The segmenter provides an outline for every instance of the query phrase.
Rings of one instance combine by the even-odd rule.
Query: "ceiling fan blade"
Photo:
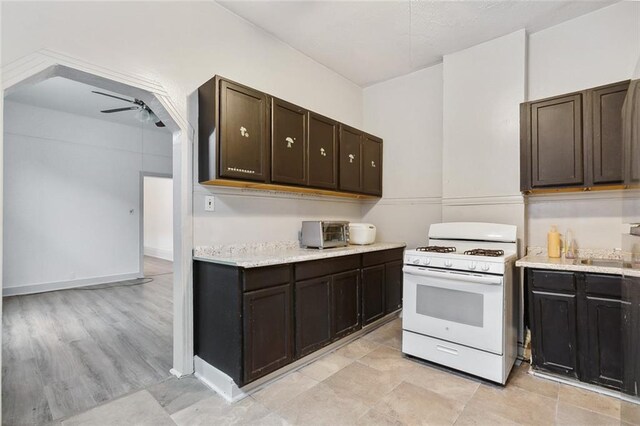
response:
[[[158,121],[154,123],[156,124],[155,125],[158,127],[166,127],[165,125],[162,121]]]
[[[125,101],[130,103],[134,103],[134,101],[128,99],[113,95],[97,91],[92,91],[92,93],[100,94],[101,95],[106,96],[117,99]]]
[[[103,113],[113,113],[118,112],[131,110],[135,110],[140,109],[137,107],[123,107],[125,108],[120,108],[105,110],[100,111]]]

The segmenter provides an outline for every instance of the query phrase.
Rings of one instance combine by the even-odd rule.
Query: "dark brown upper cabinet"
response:
[[[640,83],[635,79],[630,85],[623,109],[623,124],[624,166],[625,184],[632,185],[640,183],[640,120],[637,119],[640,114]]]
[[[363,192],[369,194],[381,196],[382,192],[382,139],[369,135],[364,135],[362,149],[362,176]]]
[[[528,164],[530,171],[530,188],[539,188],[557,186],[582,185],[584,181],[583,168],[582,105],[582,94],[575,94],[526,104],[526,117],[529,122],[526,147]]]
[[[260,92],[237,84],[222,80],[220,90],[220,176],[258,181],[265,181],[268,175],[268,151],[269,141],[267,120],[268,108],[266,95]]]
[[[363,188],[362,181],[362,147],[363,133],[360,131],[341,124],[340,129],[339,169],[339,189],[345,191],[362,192]]]
[[[301,107],[248,87],[217,76],[202,85],[198,90],[198,180],[201,184],[308,193],[314,194],[363,198],[382,197],[382,140]]]
[[[626,81],[550,98],[521,104],[521,190],[526,191],[543,189],[572,188],[582,189],[607,185],[622,185],[625,180],[625,161],[623,137],[622,109],[630,82]]]
[[[625,82],[620,84],[609,85],[589,91],[589,103],[591,104],[592,114],[588,115],[591,144],[589,152],[591,153],[592,172],[589,180],[594,184],[619,184],[624,182],[622,109],[628,91],[629,83]]]
[[[272,182],[279,183],[301,185],[307,184],[307,125],[308,115],[306,110],[302,108],[279,99],[273,98],[272,103],[272,126],[271,149],[272,153],[271,178]]]
[[[337,189],[337,159],[339,128],[339,124],[335,121],[309,111],[309,116],[308,120],[309,124],[307,165],[308,173],[308,185],[312,187],[332,189]]]

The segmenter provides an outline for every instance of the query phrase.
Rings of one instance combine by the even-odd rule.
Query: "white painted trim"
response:
[[[516,194],[512,195],[481,196],[469,197],[443,197],[442,202],[443,206],[460,206],[483,205],[510,204],[523,204],[524,200],[522,194]]]
[[[367,204],[384,205],[438,205],[442,204],[442,197],[438,196],[432,197],[402,197],[392,198],[384,197],[379,200],[366,200],[365,203]]]
[[[6,287],[2,289],[3,297],[8,296],[22,295],[40,293],[66,289],[91,286],[141,278],[141,275],[137,272],[132,273],[88,278],[73,280],[53,282],[42,283],[11,287]]]
[[[573,380],[550,373],[543,372],[533,369],[531,369],[529,373],[533,376],[560,383],[590,391],[612,397],[620,400],[638,405],[640,405],[640,400],[631,396],[628,396],[620,392],[611,390],[598,386]]]
[[[197,356],[195,356],[194,359],[195,372],[194,374],[200,381],[220,395],[227,401],[231,403],[236,402],[248,396],[248,394],[242,391],[235,383],[233,379]]]
[[[171,249],[166,249],[147,246],[144,246],[144,256],[148,256],[156,258],[165,259],[163,260],[173,261],[173,253]]]
[[[401,316],[402,311],[400,310],[390,314],[339,340],[267,375],[241,388],[236,385],[232,378],[223,372],[197,356],[194,357],[195,371],[195,376],[202,382],[224,398],[227,401],[231,403],[236,402],[256,392],[271,383],[279,379],[292,371],[297,370],[309,364],[327,354],[338,349],[367,334],[387,323]]]
[[[172,373],[178,376],[193,373],[193,347],[192,254],[193,238],[192,217],[193,213],[192,204],[192,147],[195,131],[186,119],[179,111],[161,84],[150,79],[124,71],[114,70],[57,52],[42,48],[1,68],[3,97],[22,86],[35,83],[56,76],[60,76],[140,99],[150,106],[173,134],[174,230],[173,339],[173,366]],[[0,141],[0,152],[4,146]],[[0,186],[3,178],[0,174]],[[0,269],[0,280],[3,273]]]
[[[579,201],[604,200],[611,200],[616,201],[627,199],[640,199],[640,190],[634,189],[622,189],[618,190],[589,191],[571,192],[565,192],[542,194],[530,194],[525,197],[525,203],[530,204],[554,202]]]

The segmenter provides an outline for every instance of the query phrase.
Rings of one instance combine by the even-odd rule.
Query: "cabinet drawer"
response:
[[[622,295],[622,277],[617,275],[595,274],[585,274],[585,288],[587,294],[592,295],[610,297],[616,299],[621,299]]]
[[[278,265],[276,266],[266,267],[245,269],[243,276],[243,291],[251,291],[270,287],[288,283],[291,282],[291,265]]]
[[[389,262],[404,260],[403,259],[404,248],[397,248],[399,249],[394,249],[364,253],[363,255],[362,262],[363,267],[371,266]]]
[[[351,255],[349,256],[344,256],[328,259],[317,260],[299,263],[295,263],[295,280],[297,281],[339,273],[360,268],[360,255]]]
[[[534,289],[539,289],[557,291],[563,291],[574,292],[576,289],[575,278],[575,274],[571,272],[567,272],[543,270],[530,270],[530,281]]]

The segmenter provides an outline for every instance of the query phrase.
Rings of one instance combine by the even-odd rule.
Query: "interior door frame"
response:
[[[174,248],[173,315],[173,367],[169,372],[178,377],[193,373],[194,367],[192,252],[193,244],[193,209],[192,205],[193,189],[192,173],[193,169],[193,143],[195,131],[186,118],[186,112],[179,109],[161,84],[153,80],[130,73],[128,69],[110,69],[47,49],[41,49],[0,68],[0,76],[2,83],[2,99],[13,91],[25,85],[30,85],[54,77],[63,77],[143,100],[174,135],[172,153],[174,216],[173,220]],[[2,155],[4,148],[3,134],[0,132],[0,243],[2,239],[2,189],[4,185],[2,171]],[[0,244],[0,286],[2,283],[2,244]],[[0,101],[0,130],[2,130],[3,102]],[[2,305],[0,300],[0,315],[2,312]]]
[[[144,197],[145,193],[144,188],[145,177],[155,177],[160,178],[173,179],[173,174],[164,173],[148,172],[142,170],[140,171],[139,208],[139,278],[144,278],[144,211],[145,213],[144,204]],[[172,206],[173,209],[176,206]]]

